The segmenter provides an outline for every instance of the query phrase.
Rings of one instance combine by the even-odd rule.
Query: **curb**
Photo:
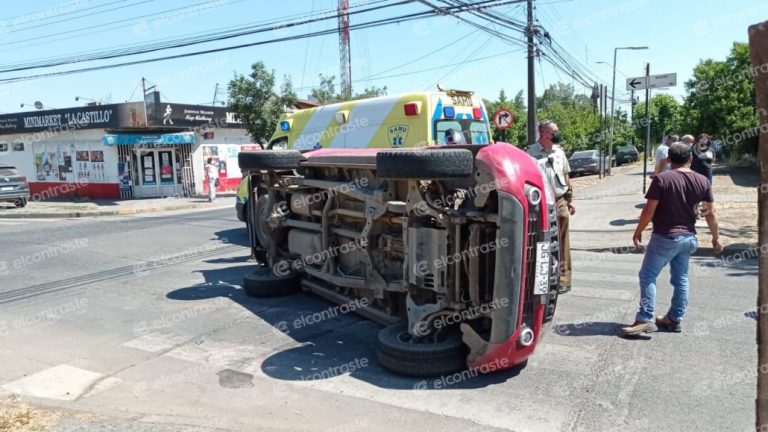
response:
[[[66,212],[47,212],[25,213],[8,213],[6,214],[0,213],[0,219],[29,219],[52,218],[59,218],[63,219],[85,217],[114,216],[119,216],[149,213],[155,213],[178,210],[197,209],[217,209],[231,207],[227,205],[216,206],[198,205],[170,205],[172,206],[139,208],[130,208],[115,210],[102,210],[90,211],[90,210]]]

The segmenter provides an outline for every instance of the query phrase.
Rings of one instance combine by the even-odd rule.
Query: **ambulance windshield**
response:
[[[467,119],[452,119],[450,120],[438,120],[435,124],[435,140],[438,145],[456,145],[479,144],[489,144],[490,140],[486,122]]]

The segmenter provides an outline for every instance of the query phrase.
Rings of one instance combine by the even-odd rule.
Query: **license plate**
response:
[[[535,295],[546,295],[549,291],[549,279],[550,257],[550,243],[546,242],[537,243],[535,284],[534,282],[533,293]]]
[[[8,186],[0,188],[0,190],[5,191],[12,190],[15,188],[12,186]]]

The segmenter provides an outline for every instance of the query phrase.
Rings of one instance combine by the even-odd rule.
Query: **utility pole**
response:
[[[527,65],[528,83],[528,101],[527,124],[527,138],[529,146],[536,142],[536,104],[534,67],[535,63],[534,58],[535,53],[534,36],[533,5],[533,0],[527,0],[527,43],[528,61]]]
[[[644,161],[643,178],[643,194],[647,193],[646,192],[646,182],[647,172],[648,154],[650,150],[650,132],[651,128],[650,105],[650,86],[646,84],[646,99],[645,103],[646,117],[646,137]],[[645,73],[646,79],[646,83],[650,82],[649,81],[650,69],[650,63],[647,63]]]
[[[604,167],[603,154],[603,142],[605,139],[604,121],[605,105],[605,96],[606,90],[604,85],[600,83],[599,92],[599,115],[600,135],[600,139],[598,142],[598,152],[599,156],[598,165],[598,178],[601,179]]]
[[[350,49],[349,14],[349,0],[338,0],[338,27],[339,37],[341,93],[345,99],[350,99],[352,94]]]
[[[214,106],[216,105],[218,89],[219,85],[220,84],[216,83],[213,98],[212,105]]]
[[[142,102],[144,106],[144,123],[147,127],[149,125],[146,101],[146,81],[144,77],[143,76],[141,80],[142,92]]]

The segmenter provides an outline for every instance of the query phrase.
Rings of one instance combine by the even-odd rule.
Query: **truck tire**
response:
[[[290,295],[300,292],[301,288],[298,275],[292,272],[286,275],[277,275],[267,266],[259,266],[257,269],[248,273],[244,277],[243,288],[245,293],[249,296],[254,297],[276,297]]]
[[[389,326],[381,330],[378,336],[377,357],[380,364],[385,368],[396,373],[407,376],[422,377],[451,374],[466,369],[466,348],[462,341],[460,332],[447,334],[443,340],[432,342],[414,343],[408,333],[408,322],[401,322]]]
[[[468,177],[473,173],[474,157],[471,151],[466,149],[427,149],[423,150],[385,151],[377,152],[376,159],[378,177],[392,179],[444,179]]]
[[[295,169],[299,167],[299,162],[303,160],[301,153],[296,150],[266,150],[268,151],[240,152],[238,155],[238,162],[241,170],[284,170]]]

